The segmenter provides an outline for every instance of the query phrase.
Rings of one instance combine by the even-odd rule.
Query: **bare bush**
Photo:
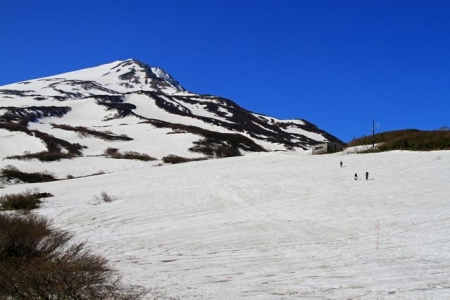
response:
[[[69,131],[73,131],[77,133],[77,136],[81,138],[85,138],[91,136],[102,139],[112,141],[118,140],[121,141],[128,141],[133,140],[133,139],[123,134],[119,135],[115,135],[114,133],[109,130],[103,132],[90,129],[81,126],[73,127],[69,125],[59,124],[51,124],[53,128],[57,128]]]
[[[184,163],[188,162],[195,161],[207,160],[209,158],[187,158],[178,156],[176,155],[170,154],[162,158],[163,163],[172,164]]]
[[[11,165],[6,166],[0,170],[0,177],[4,177],[7,181],[12,182],[17,181],[27,183],[33,183],[48,182],[57,180],[52,173],[44,172],[40,172],[28,173],[20,171],[17,167]]]
[[[113,202],[114,201],[118,200],[118,198],[116,196],[112,195],[109,194],[104,191],[103,190],[99,196],[95,195],[93,200],[94,204],[109,203]]]
[[[119,149],[110,147],[108,147],[104,152],[105,155],[108,156],[113,157],[119,154]]]
[[[115,270],[111,268],[106,259],[101,256],[91,253],[84,242],[74,242],[72,233],[55,229],[51,226],[51,222],[44,218],[31,214],[26,215],[8,214],[0,214],[0,221],[0,281],[0,299],[76,299],[80,300],[89,299],[141,299],[147,292],[142,289],[124,290],[120,283],[120,277]]]
[[[112,158],[119,159],[133,159],[145,161],[153,161],[157,159],[153,157],[152,157],[147,154],[143,153],[139,153],[134,151],[127,151],[122,154],[119,150],[120,149],[108,147],[104,152],[104,155]]]
[[[122,158],[127,159],[135,159],[145,161],[153,161],[157,159],[153,157],[152,157],[147,154],[143,153],[139,153],[134,151],[126,151],[123,155],[122,153]]]
[[[43,132],[36,130],[31,131],[33,132],[34,136],[38,137],[39,138],[46,144],[49,153],[55,153],[62,152],[62,149],[66,149],[68,153],[69,153],[75,156],[79,156],[83,154],[82,153],[83,146],[77,143],[71,143],[65,140],[57,138],[53,136]]]
[[[38,208],[42,202],[41,198],[54,196],[49,193],[42,193],[37,189],[33,190],[27,189],[24,193],[12,194],[5,195],[0,197],[0,210],[29,210]]]
[[[55,152],[41,151],[43,152],[33,153],[25,153],[24,155],[20,155],[8,156],[7,159],[29,160],[33,159],[37,159],[43,162],[58,161],[62,159],[71,159],[75,157],[75,155],[70,153]]]

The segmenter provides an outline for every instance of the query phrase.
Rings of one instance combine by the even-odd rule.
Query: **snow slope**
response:
[[[124,165],[114,162],[105,166],[115,173],[43,184],[23,184],[0,189],[0,194],[20,192],[33,187],[53,194],[37,212],[52,218],[57,226],[75,232],[78,239],[87,241],[92,248],[105,255],[122,273],[125,281],[164,291],[168,297],[184,299],[450,299],[450,203],[449,199],[450,151],[412,152],[397,151],[377,154],[339,154],[314,156],[295,153],[253,153],[240,157],[157,167],[142,163]],[[71,167],[81,171],[106,160],[94,157],[77,159]],[[92,199],[104,191],[119,198],[116,202],[94,205]],[[366,171],[370,172],[369,180],[353,180],[355,171],[363,178]],[[48,162],[47,169],[59,170],[63,166]],[[30,161],[19,163],[39,167],[42,163]],[[342,159],[344,167],[338,167]]]

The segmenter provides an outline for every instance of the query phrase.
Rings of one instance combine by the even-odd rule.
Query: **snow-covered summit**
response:
[[[26,133],[24,138],[33,139],[47,135],[56,139],[52,143],[57,145],[50,151],[71,151],[69,144],[77,144],[85,146],[75,155],[100,155],[109,147],[117,148],[123,151],[139,151],[160,159],[170,154],[182,155],[184,157],[215,157],[234,156],[257,151],[292,150],[307,150],[316,144],[328,141],[341,142],[335,137],[305,120],[281,120],[248,111],[232,101],[218,96],[205,95],[189,92],[169,74],[159,67],[152,67],[138,60],[127,59],[80,70],[37,79],[29,80],[0,87],[0,137],[7,136],[10,143],[15,143],[18,132]],[[79,129],[97,131],[106,127],[114,136],[123,135],[128,137],[126,141],[119,139],[100,140],[91,134],[87,139],[85,132],[80,136]],[[31,152],[42,151],[41,147],[26,149],[20,149]],[[8,156],[1,151],[7,151],[0,146],[0,157]],[[34,141],[28,145],[36,145]]]
[[[1,88],[7,89],[38,93],[40,91],[51,96],[76,96],[74,97],[89,96],[95,94],[115,94],[139,91],[162,91],[173,92],[186,90],[180,84],[161,68],[157,67],[152,67],[142,62],[132,59],[123,60],[94,67],[32,80],[6,85]]]

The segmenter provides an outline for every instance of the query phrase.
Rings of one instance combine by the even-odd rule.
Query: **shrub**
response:
[[[103,191],[102,191],[100,195],[101,196],[94,196],[94,204],[109,203],[110,203],[117,200],[118,198],[115,196],[109,194]]]
[[[26,173],[21,171],[17,168],[14,166],[9,165],[4,167],[4,168],[0,170],[0,177],[4,177],[7,181],[13,181],[18,180],[25,183],[37,183],[55,181],[57,180],[52,174],[48,173],[37,172],[33,173]]]
[[[42,193],[37,190],[26,190],[25,192],[17,194],[13,194],[5,195],[0,197],[0,210],[29,210],[39,208],[40,204],[42,203],[41,198],[54,196],[48,193]]]
[[[2,128],[11,131],[19,131],[24,132],[30,135],[31,135],[31,131],[28,129],[27,125],[22,122],[17,123],[10,121],[4,121],[0,119],[0,128]]]
[[[104,155],[117,159],[133,159],[145,161],[153,161],[157,159],[148,155],[149,154],[134,152],[136,151],[126,151],[124,154],[120,153],[119,149],[115,148],[108,147],[104,152]]]
[[[47,219],[31,214],[26,215],[10,214],[0,214],[0,221],[0,280],[0,299],[98,299],[138,299],[147,293],[143,290],[133,290],[125,293],[120,284],[120,278],[115,270],[110,267],[107,260],[101,256],[93,254],[86,246],[85,242],[75,242],[71,233],[55,229]]]
[[[102,170],[100,170],[96,172],[89,175],[86,176],[94,176],[106,174],[106,172]]]
[[[208,159],[206,158],[188,158],[182,157],[175,155],[170,154],[170,155],[163,157],[162,159],[164,163],[173,164],[183,163],[193,161],[199,161]]]
[[[71,159],[76,155],[68,153],[55,152],[41,151],[43,152],[33,153],[26,153],[23,155],[8,156],[7,159],[13,159],[26,160],[37,159],[43,162],[58,161],[62,159]]]
[[[90,129],[81,126],[73,127],[69,125],[57,124],[51,124],[53,128],[58,128],[63,130],[72,131],[76,132],[79,137],[84,138],[90,136],[94,136],[94,137],[106,140],[113,141],[117,140],[122,141],[128,141],[133,140],[133,139],[123,134],[119,135],[116,135],[112,132],[108,130],[103,132]]]
[[[225,143],[225,142],[208,139],[201,139],[203,140],[193,142],[196,145],[188,149],[193,152],[199,152],[204,154],[208,156],[213,156],[221,158],[226,157],[240,156],[241,154],[237,146],[232,146]]]
[[[118,155],[119,153],[119,149],[115,148],[108,147],[104,152],[105,155],[108,156],[112,157]]]
[[[126,159],[135,159],[145,161],[152,161],[157,159],[148,155],[149,154],[135,152],[133,151],[126,151],[122,156],[121,158]]]
[[[81,149],[84,147],[77,143],[71,143],[65,140],[57,138],[49,134],[41,132],[37,130],[33,130],[34,135],[39,138],[46,144],[49,153],[50,152],[61,152],[61,149],[66,149],[70,154],[77,155],[82,155]]]
[[[187,131],[180,128],[173,128],[172,131],[167,133],[168,134],[176,134],[187,133]]]

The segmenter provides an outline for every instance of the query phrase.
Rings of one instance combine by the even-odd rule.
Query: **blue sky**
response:
[[[306,119],[346,142],[356,137],[371,134],[373,116],[381,132],[409,128],[433,130],[450,124],[450,1],[424,0],[244,0],[98,0],[94,1],[0,0],[0,85],[67,72],[129,58],[134,58],[164,69],[190,91],[221,96],[231,99],[246,109],[283,119],[299,118]]]

